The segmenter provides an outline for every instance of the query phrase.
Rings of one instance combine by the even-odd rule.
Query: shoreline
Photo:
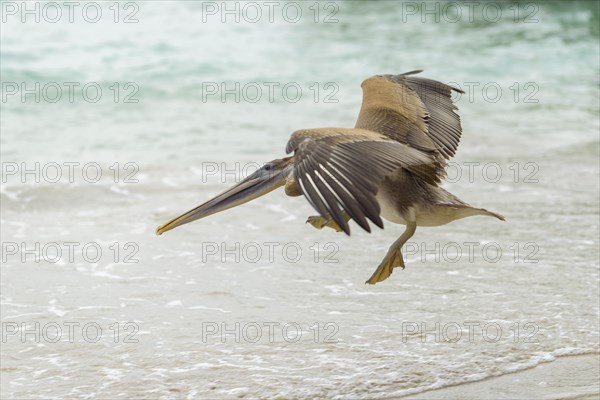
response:
[[[477,381],[464,383],[425,391],[420,393],[402,396],[403,399],[521,399],[529,398],[554,399],[600,400],[600,353],[569,356],[561,356],[552,361],[540,363],[535,367]]]

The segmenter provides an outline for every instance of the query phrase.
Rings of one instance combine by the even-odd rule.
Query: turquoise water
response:
[[[20,332],[2,339],[3,398],[84,397],[348,397],[373,398],[405,395],[507,373],[566,355],[598,352],[599,78],[599,11],[597,2],[530,2],[510,5],[482,1],[470,14],[467,5],[459,2],[460,17],[444,2],[427,15],[420,2],[319,2],[316,19],[314,2],[279,2],[270,20],[265,3],[239,3],[240,14],[223,15],[220,2],[153,2],[119,3],[116,24],[114,3],[101,1],[102,17],[92,24],[95,9],[75,10],[71,24],[63,7],[60,21],[40,3],[40,22],[13,12],[13,2],[3,2],[1,46],[2,266],[2,333],[22,324],[33,325],[71,322],[100,324],[105,336],[93,344],[76,335],[73,344],[63,335],[57,343]],[[351,239],[303,224],[314,212],[302,198],[286,198],[281,192],[156,238],[153,228],[226,188],[258,164],[282,156],[289,135],[296,129],[326,126],[353,127],[361,102],[360,81],[375,74],[404,72],[424,68],[423,75],[459,86],[468,93],[457,99],[464,133],[453,167],[462,174],[444,186],[465,201],[505,214],[507,223],[477,217],[439,228],[416,230],[406,268],[375,287],[362,285],[403,228],[391,224],[369,236],[354,227]],[[203,335],[207,329],[270,324],[298,323],[304,333],[298,342],[283,339],[281,332],[254,343],[246,337]],[[463,329],[463,336],[456,342],[406,333],[420,324]],[[64,253],[57,263],[45,256],[23,255],[23,243],[32,248],[57,243]],[[480,333],[468,341],[468,321],[503,329],[498,341]],[[124,342],[125,330],[115,342],[111,325],[135,323],[137,344]],[[99,261],[82,256],[80,248],[94,242],[104,251]],[[498,261],[478,250],[492,242],[504,252]],[[73,261],[64,256],[67,242],[79,243]],[[285,246],[301,249],[302,257],[278,252]],[[467,241],[479,244],[472,260],[467,257]],[[256,4],[263,17],[253,24],[252,8]],[[270,242],[279,244],[273,258],[267,257]],[[97,165],[103,175],[94,183]],[[294,23],[296,8],[303,13]],[[262,254],[255,260],[256,243]]]

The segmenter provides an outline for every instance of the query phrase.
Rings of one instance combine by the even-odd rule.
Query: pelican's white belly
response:
[[[415,207],[409,207],[407,211],[403,213],[400,213],[397,206],[392,198],[383,190],[379,190],[376,196],[376,200],[378,201],[380,208],[380,216],[389,221],[394,223],[406,225],[407,224],[407,220],[414,221],[416,220],[416,211]]]
[[[483,210],[470,207],[454,207],[446,205],[434,205],[424,210],[418,205],[409,206],[403,213],[398,210],[397,199],[395,199],[384,191],[381,190],[377,193],[376,198],[380,207],[380,216],[387,220],[394,223],[406,225],[408,221],[415,221],[418,226],[425,226],[429,227],[445,225],[455,220],[467,217],[473,215],[484,214]]]

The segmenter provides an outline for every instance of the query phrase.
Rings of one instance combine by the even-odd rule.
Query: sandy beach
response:
[[[597,353],[592,355],[570,356],[557,358],[553,361],[541,364],[533,368],[509,374],[480,381],[442,388],[404,397],[408,399],[461,399],[465,400],[474,399],[565,399],[594,400],[600,398],[600,357]]]

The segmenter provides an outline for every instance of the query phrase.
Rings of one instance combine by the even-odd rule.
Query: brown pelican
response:
[[[470,206],[439,186],[445,175],[446,161],[455,154],[461,135],[460,119],[451,98],[452,91],[463,92],[458,89],[433,80],[415,76],[420,70],[397,75],[376,75],[362,82],[363,100],[355,128],[324,128],[299,130],[293,133],[287,144],[286,151],[291,156],[269,162],[235,186],[212,199],[157,228],[158,235],[184,224],[245,203],[284,185],[287,196],[303,195],[320,215],[309,217],[307,222],[319,229],[325,226],[350,234],[349,219],[370,233],[369,221],[383,229],[382,217],[391,222],[406,225],[406,230],[391,246],[384,259],[366,283],[374,284],[388,278],[395,267],[405,268],[401,248],[414,235],[417,226],[440,226],[462,218],[477,215],[492,216],[504,221],[504,216],[483,209]]]

